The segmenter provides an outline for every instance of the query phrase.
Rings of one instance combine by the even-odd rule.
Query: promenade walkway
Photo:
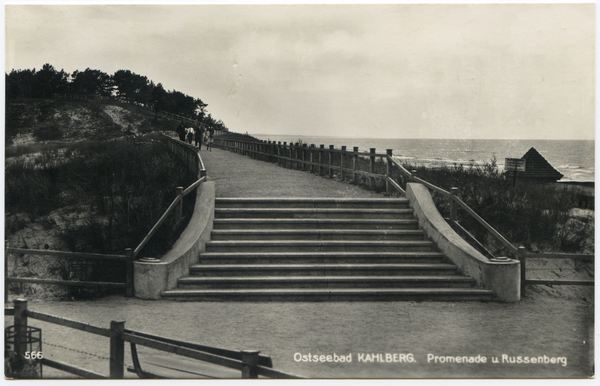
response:
[[[209,181],[215,181],[217,197],[314,197],[357,198],[383,198],[383,195],[354,185],[322,177],[303,171],[284,168],[271,163],[254,159],[221,149],[214,149],[208,152],[204,146],[200,153],[206,169]]]

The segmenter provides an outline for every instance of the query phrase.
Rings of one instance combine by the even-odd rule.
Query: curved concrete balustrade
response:
[[[435,206],[429,191],[424,185],[416,183],[407,183],[406,195],[408,199],[421,228],[425,231],[429,238],[436,243],[439,249],[456,264],[463,273],[471,277],[482,287],[494,291],[499,300],[505,302],[516,302],[520,300],[520,261],[509,259],[505,262],[498,262],[489,260],[460,237],[444,220]]]
[[[156,262],[134,261],[134,292],[136,297],[144,299],[160,299],[161,291],[176,288],[178,279],[189,274],[189,266],[198,263],[198,254],[205,250],[205,243],[210,240],[214,217],[215,193],[215,187],[214,182],[203,182],[196,190],[196,199],[193,214],[186,228],[168,253]],[[203,162],[195,147],[165,135],[160,135],[166,142],[170,151],[178,155],[185,163],[190,172],[195,173],[199,178],[206,175]]]
[[[215,189],[214,182],[204,182],[197,188],[194,212],[187,227],[168,253],[158,263],[150,262],[134,261],[134,282],[135,296],[144,299],[159,299],[161,291],[176,288],[178,278],[189,275],[189,266],[198,263],[198,256],[200,252],[204,252],[206,242],[210,240],[214,217]]]

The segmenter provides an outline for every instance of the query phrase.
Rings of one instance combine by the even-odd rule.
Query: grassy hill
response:
[[[32,99],[12,101],[6,103],[6,146],[21,145],[43,142],[72,142],[97,139],[107,139],[114,138],[129,134],[139,135],[155,131],[173,131],[179,123],[175,120],[155,115],[153,111],[137,106],[126,104],[121,104],[111,101]]]
[[[143,238],[175,197],[177,186],[187,186],[196,179],[176,155],[165,151],[158,141],[138,147],[125,141],[124,136],[130,134],[138,135],[153,132],[172,132],[180,122],[162,117],[155,118],[154,112],[135,106],[86,101],[42,100],[37,99],[7,103],[6,112],[5,207],[5,235],[10,247],[105,253],[122,253],[125,248],[134,248]],[[51,259],[9,255],[9,271],[10,276],[71,279],[79,275],[70,260],[59,258]],[[167,223],[142,251],[141,256],[159,257],[168,250],[186,224],[187,219],[180,223]],[[67,296],[84,295],[62,287],[14,284],[10,291],[26,294]],[[193,200],[184,201],[185,214],[193,209]],[[120,267],[111,266],[110,274],[122,274]],[[100,281],[115,280],[103,276]],[[97,266],[99,273],[103,267]]]

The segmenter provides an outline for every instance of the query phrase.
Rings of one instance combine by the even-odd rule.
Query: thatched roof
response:
[[[517,173],[519,177],[530,178],[538,178],[557,181],[561,179],[564,176],[554,168],[535,148],[531,147],[521,159],[526,159],[526,171]]]

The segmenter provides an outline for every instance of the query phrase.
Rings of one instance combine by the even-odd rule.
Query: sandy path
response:
[[[206,169],[209,180],[215,181],[217,197],[337,197],[360,198],[383,198],[383,195],[357,186],[322,177],[306,172],[280,167],[275,164],[257,160],[217,148],[207,152],[204,146],[200,153]]]

